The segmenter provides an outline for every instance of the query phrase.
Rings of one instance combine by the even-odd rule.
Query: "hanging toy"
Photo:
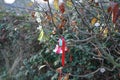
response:
[[[65,39],[63,37],[58,40],[58,45],[56,45],[55,49],[53,51],[57,54],[62,54],[62,66],[64,66],[65,62],[65,52],[68,50],[66,44]]]

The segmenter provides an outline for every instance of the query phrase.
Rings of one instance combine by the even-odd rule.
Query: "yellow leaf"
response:
[[[46,42],[44,41],[48,40],[48,36],[46,35],[45,34],[42,28],[41,31],[39,35],[38,40],[41,42]]]
[[[92,18],[91,23],[91,25],[94,25],[97,21],[97,19],[96,18]]]
[[[59,10],[59,0],[54,0],[54,8],[57,10]]]
[[[72,4],[71,0],[67,0],[66,2],[68,7],[71,7],[72,5]]]
[[[115,30],[115,32],[120,32],[117,30],[119,29]]]
[[[53,21],[56,23],[57,20],[56,17],[53,17]]]
[[[44,35],[43,29],[42,29],[39,35],[38,39],[40,42],[43,38],[43,34]]]
[[[103,32],[104,37],[107,37],[108,33],[108,28],[106,27]]]
[[[97,17],[98,18],[97,22],[100,22],[100,14],[98,14]]]
[[[100,14],[99,15],[98,13],[97,18],[100,19]]]
[[[55,24],[57,21],[57,17],[58,17],[57,13],[54,13],[53,16],[53,20]]]
[[[26,5],[29,7],[33,6],[33,2],[30,2]]]

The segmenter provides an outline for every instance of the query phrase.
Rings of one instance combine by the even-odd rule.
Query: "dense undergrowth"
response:
[[[57,17],[54,18],[57,18],[52,20],[50,16],[52,12],[42,12],[39,17],[41,17],[42,21],[43,22],[37,22],[32,11],[32,17],[31,14],[30,14],[18,16],[13,13],[1,12],[0,13],[0,79],[3,80],[61,80],[60,77],[64,80],[119,80],[120,78],[120,29],[119,18],[117,19],[116,24],[112,22],[110,14],[104,13],[99,6],[95,7],[94,3],[89,6],[91,7],[89,10],[85,8],[85,11],[81,11],[81,13],[82,14],[77,13],[76,9],[79,9],[80,5],[77,7],[73,6],[71,12],[69,7],[67,5],[68,13],[66,10],[66,13],[59,16],[60,12],[54,11],[53,10],[53,14],[57,12]],[[61,65],[61,55],[59,55],[54,52],[53,51],[55,47],[58,42],[56,41],[61,37],[59,36],[63,36],[65,38],[68,49],[65,56],[65,65],[63,68]],[[36,28],[41,25],[44,31],[44,38],[43,35],[40,41],[38,41],[38,37],[40,38],[39,32],[40,33],[42,32]],[[95,23],[100,23],[99,27],[94,26]],[[108,14],[107,18],[103,15]],[[97,19],[94,23],[93,18]],[[60,26],[59,27],[60,23],[65,25]],[[82,7],[84,8],[85,5],[83,3]],[[81,16],[81,14],[84,15],[85,16]],[[59,25],[57,27],[54,25]],[[96,16],[100,16],[101,17],[96,17]],[[94,9],[94,13],[92,12]],[[74,14],[72,13],[74,10]],[[62,71],[62,73],[59,72]],[[80,9],[83,10],[82,8]]]

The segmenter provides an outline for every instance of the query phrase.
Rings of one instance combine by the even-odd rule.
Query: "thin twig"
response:
[[[96,37],[94,36],[81,40],[76,40],[72,39],[68,40],[76,43],[81,43],[86,42]]]
[[[56,25],[55,24],[54,20],[52,16],[53,16],[52,11],[50,5],[49,0],[47,1],[50,12],[52,20],[52,22],[57,31],[57,32],[60,37],[60,33]]]
[[[74,0],[71,0],[72,3],[76,11],[81,18],[82,22],[90,29],[89,25],[85,23],[87,22],[83,20],[85,19],[83,19],[81,14],[79,12],[74,2],[72,1]]]

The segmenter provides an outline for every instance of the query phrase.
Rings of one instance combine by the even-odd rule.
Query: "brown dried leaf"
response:
[[[69,74],[67,74],[64,76],[64,80],[69,80]]]
[[[112,6],[108,7],[107,11],[108,13],[112,12],[112,7],[110,7]]]
[[[35,12],[32,12],[31,14],[32,18],[35,18]]]
[[[70,56],[70,62],[74,61],[73,60],[73,56],[71,54]]]
[[[118,3],[115,3],[112,11],[112,22],[115,23],[116,23],[116,21],[118,18],[119,7]]]
[[[63,2],[59,5],[59,9],[62,14],[65,12],[65,7]]]

